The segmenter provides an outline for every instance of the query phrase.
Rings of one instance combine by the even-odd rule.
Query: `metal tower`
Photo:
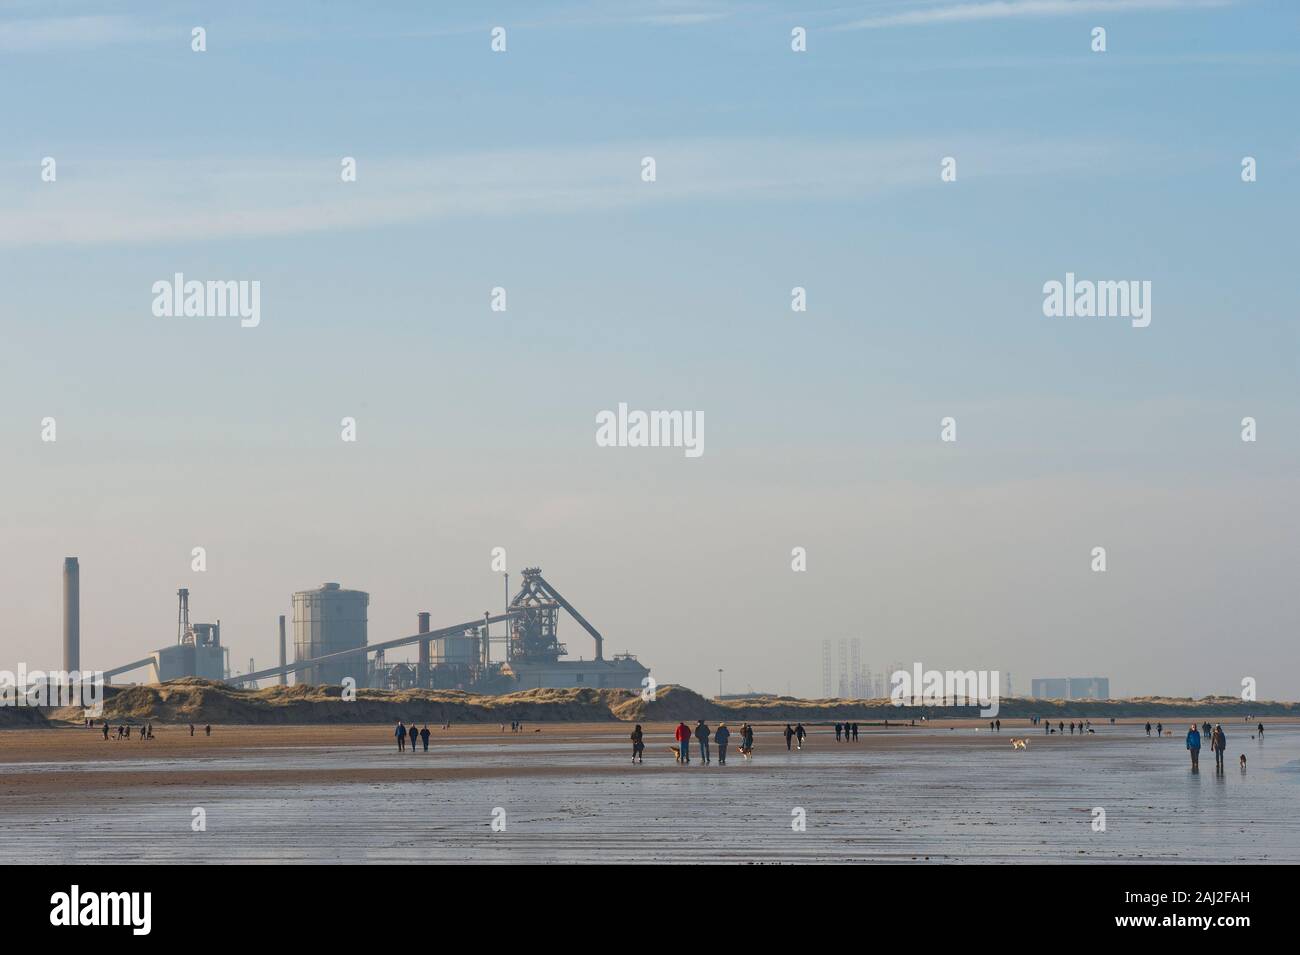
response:
[[[185,588],[178,589],[178,643],[184,643],[186,636],[190,629],[188,597],[189,599],[189,591]]]

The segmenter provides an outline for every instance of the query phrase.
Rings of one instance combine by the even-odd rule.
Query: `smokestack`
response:
[[[287,685],[287,672],[283,668],[287,666],[286,645],[286,619],[285,615],[279,615],[279,661],[281,669],[279,680],[279,685]]]
[[[418,646],[417,679],[417,685],[422,688],[426,687],[429,683],[431,648],[429,640],[420,640]],[[430,629],[430,612],[419,612],[418,617],[418,633],[428,633]]]
[[[80,670],[79,651],[79,565],[77,557],[67,557],[64,562],[63,579],[63,669],[69,673]]]

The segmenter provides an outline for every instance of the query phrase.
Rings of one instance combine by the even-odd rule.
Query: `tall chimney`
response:
[[[431,645],[429,640],[422,640],[418,642],[417,686],[424,688],[430,684],[430,671]],[[430,612],[418,612],[418,632],[422,634],[430,632]]]
[[[286,619],[285,615],[279,615],[279,661],[281,669],[279,680],[279,685],[287,685],[287,671],[282,668],[287,667],[286,644]]]
[[[80,670],[79,645],[79,565],[77,557],[67,557],[64,562],[63,577],[63,669],[69,673]]]

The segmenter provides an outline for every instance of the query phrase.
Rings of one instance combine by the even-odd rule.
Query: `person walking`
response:
[[[1186,747],[1190,754],[1191,762],[1193,771],[1197,771],[1199,767],[1199,755],[1201,747],[1201,736],[1195,724],[1191,724],[1189,731],[1186,738]]]
[[[630,737],[632,744],[632,764],[643,762],[644,740],[642,726],[637,724],[631,734]]]
[[[852,725],[852,737],[854,742],[858,742],[858,733],[859,735],[858,723],[854,722]]]
[[[396,724],[395,733],[399,752],[405,751],[406,737],[406,730],[403,722],[399,719]]]
[[[1257,727],[1257,733],[1261,741],[1264,734],[1264,726],[1261,721]]]
[[[414,754],[417,748],[418,730],[414,722],[411,723],[408,732],[409,737],[410,751]]]
[[[1152,727],[1151,723],[1148,721],[1145,725],[1146,736],[1150,738]]]
[[[719,758],[719,766],[726,765],[726,754],[730,733],[725,722],[719,725],[714,735],[714,741],[717,745]]]
[[[788,751],[791,749],[793,740],[795,733],[794,729],[787,723],[785,726],[783,733]]]
[[[1216,769],[1219,773],[1224,771],[1224,752],[1226,748],[1226,736],[1221,723],[1217,723],[1213,729],[1211,739],[1211,747],[1215,755]]]
[[[995,720],[996,732],[1000,734],[1001,723],[1000,718]]]
[[[796,748],[801,750],[803,741],[807,735],[806,731],[801,723],[798,723],[795,730],[796,744]],[[752,727],[749,731],[750,738],[752,739]]]
[[[699,747],[702,763],[707,764],[711,761],[709,748],[710,730],[703,719],[697,721],[697,725],[694,732]]]
[[[102,728],[103,732],[103,738],[106,742],[109,738],[109,726],[108,721],[104,721]]]
[[[675,738],[678,743],[678,761],[681,765],[689,763],[689,750],[691,735],[690,731],[684,721],[678,723],[675,733]]]
[[[834,729],[836,742],[840,742],[842,729],[842,724],[837,722],[834,726]]]
[[[743,724],[741,732],[741,752],[748,758],[752,758],[753,743],[754,735],[752,726],[747,722]]]
[[[428,752],[429,741],[431,733],[426,723],[420,731],[420,736],[423,746],[423,751]]]

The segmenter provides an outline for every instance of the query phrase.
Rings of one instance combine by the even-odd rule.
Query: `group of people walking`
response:
[[[837,742],[843,741],[845,742],[858,740],[858,723],[836,723],[834,727],[835,731],[835,737]]]
[[[407,727],[402,720],[398,720],[394,732],[399,752],[407,750],[407,743],[409,738],[409,747],[411,752],[416,752],[418,742],[423,741],[423,751],[427,752],[431,733],[427,724],[418,729],[414,721]]]
[[[679,722],[674,735],[677,744],[675,748],[677,762],[684,765],[689,764],[692,735],[697,743],[701,764],[712,763],[710,740],[716,747],[719,766],[726,765],[726,759],[731,733],[725,722],[720,724],[715,731],[711,731],[705,721],[700,719],[692,732],[685,722]],[[739,751],[747,760],[752,754],[754,734],[752,726],[746,721],[739,730]],[[633,763],[643,762],[644,736],[641,725],[637,724],[631,735],[633,746]]]
[[[1068,725],[1070,735],[1075,735],[1076,731],[1081,735],[1088,733],[1095,734],[1090,720],[1081,719],[1077,722],[1071,721]],[[1057,727],[1053,727],[1049,720],[1045,725],[1045,735],[1057,733],[1064,734],[1066,731],[1066,723],[1063,721],[1058,721]],[[1000,731],[1000,721],[997,721],[999,726]]]
[[[132,739],[132,726],[128,723],[121,723],[114,729],[108,720],[104,720],[101,724],[103,739]],[[146,723],[139,728],[137,738],[141,740],[151,740],[155,738],[152,723]],[[204,726],[204,735],[210,737],[212,733],[212,728],[210,724]],[[196,735],[196,728],[194,724],[189,724],[189,735],[192,737]]]
[[[1202,745],[1203,739],[1208,739],[1209,746],[1215,755],[1216,767],[1216,772],[1222,772],[1224,768],[1224,752],[1226,748],[1226,736],[1221,724],[1215,724],[1212,730],[1207,720],[1199,730],[1196,724],[1191,724],[1186,737],[1186,747],[1190,754],[1192,771],[1199,771],[1199,756]],[[1243,754],[1243,772],[1245,758]]]
[[[132,734],[132,727],[128,724],[119,724],[114,731],[106,719],[102,725],[102,732],[104,741],[110,739],[110,732],[113,739],[130,739]],[[137,738],[142,741],[155,739],[151,722],[140,727]]]

